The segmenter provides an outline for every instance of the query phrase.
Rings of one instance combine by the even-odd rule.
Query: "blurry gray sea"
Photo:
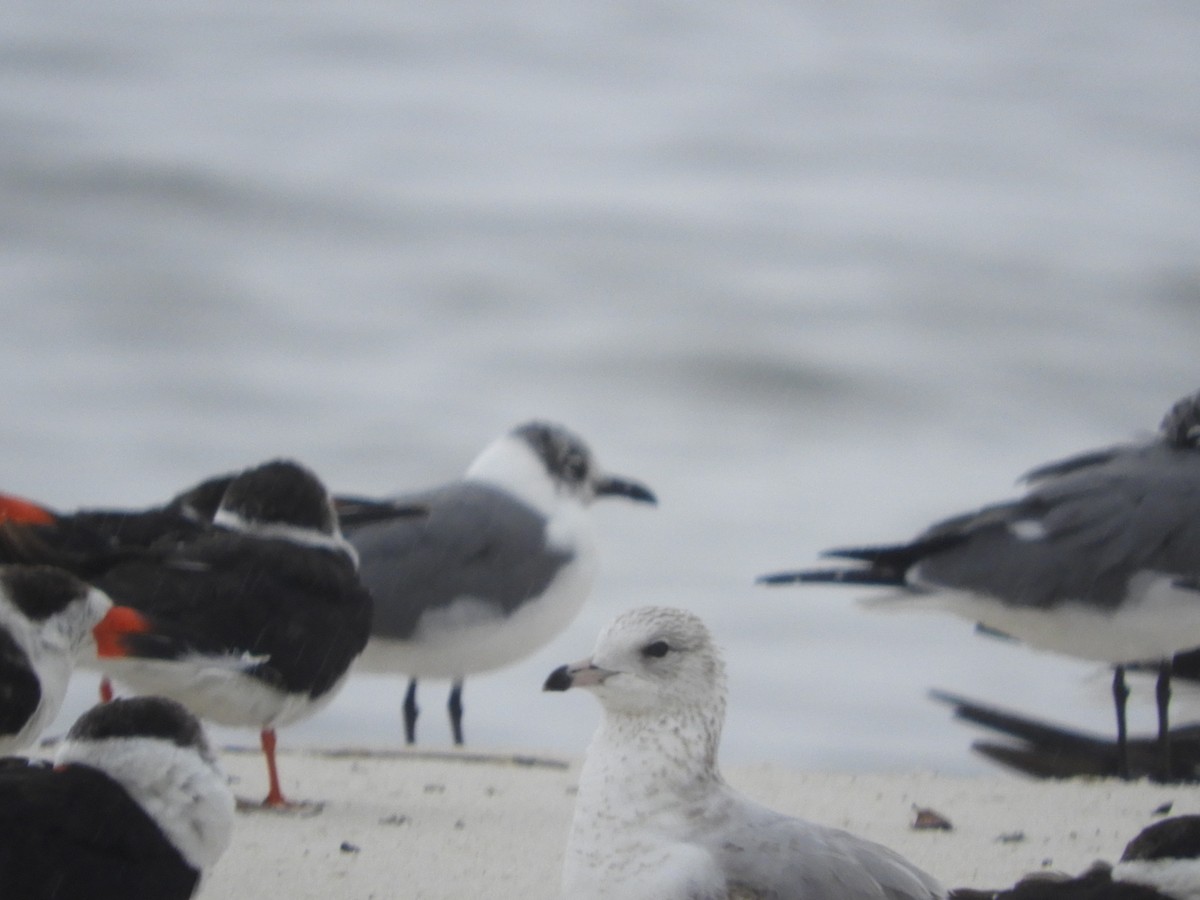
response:
[[[603,564],[594,596],[571,630],[521,665],[466,683],[468,744],[581,754],[600,713],[591,698],[540,693],[551,668],[587,654],[600,627],[622,609],[648,603],[687,606],[706,618],[727,652],[731,698],[724,759],[846,771],[986,771],[968,749],[973,735],[925,696],[935,686],[1110,733],[1106,673],[973,635],[969,624],[928,614],[883,615],[858,608],[852,591],[756,588],[756,574],[809,562],[826,546],[906,538],[933,519],[1012,494],[1017,475],[1048,458],[1149,433],[1171,402],[1200,386],[1200,19],[1192,2],[920,3],[507,2],[446,3],[12,0],[0,36],[0,365],[3,377],[0,488],[63,507],[148,505],[205,476],[286,453],[309,463],[337,490],[384,494],[456,478],[487,441],[527,417],[557,418],[587,438],[604,466],[652,485],[661,507],[596,506]],[[282,734],[281,744],[398,744],[402,678],[355,678],[330,709]],[[423,685],[422,743],[446,746],[445,685]],[[94,698],[95,679],[77,678],[59,730]],[[1152,692],[1136,685],[1134,728],[1150,728]]]

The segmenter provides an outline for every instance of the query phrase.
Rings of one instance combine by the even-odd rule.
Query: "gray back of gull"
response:
[[[1177,575],[1186,586],[1200,586],[1200,451],[1159,443],[1116,448],[1054,463],[1031,473],[1032,485],[1025,497],[941,522],[927,530],[922,538],[955,535],[963,540],[920,561],[909,583],[940,588],[962,589],[988,595],[1013,605],[1047,609],[1067,600],[1082,600],[1107,611],[1118,607],[1129,593],[1131,579],[1147,571]]]
[[[710,811],[704,822],[704,832],[694,838],[718,860],[732,897],[780,900],[824,900],[835,897],[871,898],[882,900],[932,900],[946,896],[938,881],[889,848],[845,831],[821,826],[771,810],[729,791],[726,810]]]
[[[401,519],[346,528],[346,536],[360,556],[360,577],[376,602],[371,634],[377,637],[404,640],[412,637],[424,612],[447,606],[459,598],[470,597],[493,605],[507,616],[531,599],[540,595],[574,554],[547,547],[544,516],[503,490],[482,482],[462,481],[400,498],[403,502],[428,506],[429,516],[419,519]]]

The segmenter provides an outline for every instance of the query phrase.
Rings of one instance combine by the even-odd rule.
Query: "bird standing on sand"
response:
[[[195,718],[177,703],[161,698],[130,698],[96,706],[79,718],[56,753],[55,766],[9,757],[0,764],[0,896],[18,900],[186,900],[194,895],[204,874],[216,863],[230,842],[234,816],[234,799]]]
[[[595,571],[595,542],[588,508],[595,499],[612,495],[650,504],[657,502],[650,490],[637,482],[601,472],[585,442],[561,426],[533,421],[517,427],[488,446],[470,466],[463,479],[397,500],[429,509],[425,519],[346,525],[347,536],[360,555],[360,576],[376,600],[371,642],[357,665],[360,671],[409,674],[410,680],[403,707],[407,743],[415,742],[417,682],[422,678],[444,678],[453,681],[448,706],[455,744],[463,744],[461,699],[464,677],[511,664],[545,645],[574,619],[591,589]]]
[[[210,533],[228,487],[241,473],[213,475],[177,494],[164,504],[142,509],[81,509],[66,514],[22,498],[0,494],[0,562],[49,565],[66,569],[83,578],[100,577],[122,562],[156,560],[174,552],[178,547]],[[359,497],[334,497],[334,504],[340,518],[343,510],[358,524],[424,515],[426,510],[390,501],[375,501]],[[101,678],[101,699],[110,700],[114,694],[108,677]]]
[[[825,555],[856,560],[861,565],[778,573],[760,578],[764,583],[828,583],[895,587],[902,590],[882,600],[944,609],[1042,649],[1114,665],[1113,690],[1122,773],[1127,773],[1124,665],[1150,661],[1160,668],[1156,692],[1163,771],[1171,772],[1168,710],[1172,655],[1200,646],[1200,397],[1198,393],[1179,400],[1167,414],[1154,440],[1097,450],[1041,466],[1025,476],[1029,491],[1021,498],[941,521],[906,544],[830,550]]]
[[[224,492],[211,529],[195,539],[132,558],[121,552],[113,565],[93,578],[93,583],[143,617],[109,634],[97,649],[104,672],[140,692],[177,699],[201,717],[224,725],[259,727],[271,785],[264,805],[286,808],[275,762],[275,729],[314,714],[329,702],[344,683],[350,664],[367,643],[372,600],[357,578],[354,551],[341,535],[330,496],[313,473],[292,461],[274,461],[250,469],[235,478]]]
[[[545,682],[546,691],[586,688],[602,702],[604,715],[583,764],[563,870],[563,896],[578,900],[829,900],[932,900],[946,895],[936,880],[890,849],[844,831],[790,817],[753,802],[728,786],[717,768],[717,751],[725,714],[724,666],[707,630],[698,617],[679,609],[647,607],[623,613],[602,632],[590,658],[556,669]]]

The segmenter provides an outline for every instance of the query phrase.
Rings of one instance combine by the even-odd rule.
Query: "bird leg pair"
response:
[[[447,704],[454,744],[459,747],[464,744],[462,724],[463,710],[462,700],[463,678],[453,680]],[[416,702],[416,691],[418,680],[414,677],[409,683],[402,709],[403,713],[406,743],[410,745],[415,744],[415,731],[419,708]]]

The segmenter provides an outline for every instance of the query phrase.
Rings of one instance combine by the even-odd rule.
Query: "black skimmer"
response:
[[[943,691],[932,691],[933,699],[953,707],[955,717],[1003,736],[1006,740],[979,740],[972,743],[972,749],[991,761],[1011,769],[1039,778],[1116,777],[1125,772],[1132,779],[1147,778],[1161,782],[1200,782],[1200,724],[1178,725],[1171,728],[1172,770],[1164,771],[1159,737],[1127,736],[1124,759],[1115,740],[1037,719]]]
[[[164,504],[144,509],[81,509],[66,514],[23,498],[0,494],[0,561],[55,564],[85,574],[90,570],[103,571],[114,564],[115,554],[128,553],[135,556],[143,549],[191,540],[210,529],[228,485],[241,473],[214,475],[184,490]],[[354,496],[340,496],[333,499],[340,520],[361,523],[425,515],[424,509],[393,501],[383,501]]]
[[[410,679],[403,707],[407,743],[415,743],[417,682],[424,677],[452,680],[448,706],[455,745],[463,743],[461,695],[464,677],[509,665],[543,646],[575,618],[592,587],[595,570],[595,542],[588,506],[597,498],[615,496],[655,504],[653,493],[638,482],[603,473],[584,441],[560,425],[533,421],[515,428],[483,449],[461,480],[400,498],[399,502],[429,509],[426,518],[346,525],[346,535],[360,555],[360,576],[376,600],[371,642],[357,665],[360,671],[407,674]]]
[[[140,612],[141,618],[108,635],[98,648],[99,661],[105,672],[138,692],[175,698],[201,717],[225,725],[259,727],[271,785],[263,805],[286,808],[275,761],[275,729],[314,714],[333,698],[368,638],[372,601],[357,577],[355,552],[341,535],[331,498],[314,474],[292,461],[274,461],[246,470],[227,486],[213,519],[214,527],[190,540],[138,554],[117,553],[111,566],[91,576],[93,583],[119,602]]]
[[[0,896],[14,900],[182,900],[194,896],[202,878],[229,845],[234,819],[234,799],[194,716],[177,703],[160,697],[122,699],[95,707],[78,719],[57,751],[55,765],[11,757],[0,760]]]
[[[777,573],[758,579],[766,584],[823,583],[899,588],[880,602],[896,601],[950,611],[1037,648],[1113,665],[1118,746],[1125,746],[1125,664],[1152,659],[1160,667],[1156,694],[1164,771],[1171,772],[1168,711],[1172,655],[1200,647],[1200,397],[1199,393],[1181,399],[1167,414],[1154,440],[1098,450],[1041,466],[1024,476],[1029,488],[1023,497],[941,521],[906,544],[835,549],[824,554],[856,561],[857,565]]]
[[[136,613],[117,607],[99,590],[61,569],[46,566],[0,565],[0,754],[21,750],[33,743],[59,710],[77,657],[91,644],[94,629],[98,639],[121,618],[125,623],[138,620]]]
[[[1186,815],[1163,820],[1147,827],[1128,843],[1117,865],[1098,862],[1079,876],[1069,877],[1054,873],[1037,873],[1024,878],[1011,888],[998,890],[956,889],[950,892],[950,900],[1198,900],[1200,893],[1200,815]]]
[[[562,896],[578,900],[606,898],[745,898],[869,900],[932,900],[946,896],[938,881],[890,849],[847,832],[779,813],[742,796],[724,781],[716,764],[726,702],[724,663],[706,627],[697,616],[678,608],[642,607],[620,614],[600,635],[590,658],[556,669],[545,682],[545,690],[587,689],[602,703],[603,717],[583,764],[564,863]]]

